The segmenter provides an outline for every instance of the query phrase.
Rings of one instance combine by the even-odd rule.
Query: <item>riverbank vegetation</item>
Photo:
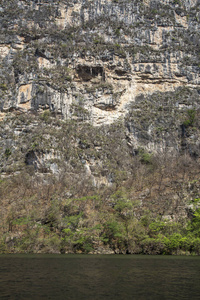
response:
[[[59,178],[49,174],[34,173],[32,169],[28,168],[23,172],[1,179],[0,186],[0,202],[1,206],[0,219],[0,253],[99,253],[146,254],[200,254],[200,198],[197,197],[200,186],[198,175],[198,163],[183,156],[176,160],[170,159],[166,165],[162,164],[162,171],[153,161],[155,157],[148,158],[148,163],[143,154],[135,157],[134,170],[134,175],[118,184],[107,186],[95,187],[89,178],[83,177],[79,174],[76,179],[67,173],[62,174]]]

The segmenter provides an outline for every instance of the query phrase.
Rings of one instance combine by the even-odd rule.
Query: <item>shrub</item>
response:
[[[51,112],[49,110],[45,110],[42,114],[41,116],[41,120],[45,121],[47,124],[50,120]]]
[[[190,109],[187,111],[188,119],[186,119],[183,123],[184,126],[187,127],[192,126],[194,123],[195,118],[196,114],[196,111],[194,109]]]
[[[143,149],[139,149],[139,154],[141,163],[145,164],[147,165],[152,164],[152,154],[151,154],[147,152]]]
[[[10,149],[8,148],[6,148],[5,153],[6,158],[8,158],[12,153]]]

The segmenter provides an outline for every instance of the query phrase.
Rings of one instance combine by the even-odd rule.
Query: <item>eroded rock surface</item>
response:
[[[114,1],[109,0],[95,1],[38,1],[20,1],[14,0],[9,2],[3,0],[0,7],[1,21],[0,57],[1,63],[0,107],[1,111],[0,120],[4,120],[8,114],[38,113],[48,119],[48,111],[63,120],[69,120],[82,123],[88,123],[94,126],[111,125],[117,122],[122,122],[125,127],[125,134],[131,153],[137,153],[140,146],[149,152],[157,153],[167,151],[180,152],[187,148],[192,155],[199,156],[199,135],[198,124],[200,88],[200,65],[199,44],[200,14],[199,1],[176,1],[172,0],[160,1]],[[14,132],[19,132],[18,128],[14,128]],[[5,145],[1,148],[5,151]]]
[[[199,1],[142,1],[86,1],[14,1],[1,1],[2,28],[0,52],[2,65],[1,76],[2,80],[1,91],[1,108],[3,112],[12,108],[28,110],[48,109],[61,114],[65,118],[74,118],[73,106],[78,105],[88,112],[87,119],[94,125],[111,124],[120,117],[124,117],[129,110],[129,107],[139,95],[151,95],[156,92],[164,93],[174,91],[180,87],[187,87],[191,89],[199,89],[200,80],[199,75],[199,13]]]

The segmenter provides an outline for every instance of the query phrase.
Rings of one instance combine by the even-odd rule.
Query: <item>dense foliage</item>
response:
[[[11,148],[7,147],[1,161],[4,171],[1,176],[0,189],[0,253],[25,252],[44,253],[48,252],[65,253],[114,253],[171,254],[200,254],[200,204],[199,193],[200,187],[199,176],[199,160],[194,156],[193,158],[185,151],[177,156],[169,152],[155,154],[147,152],[140,147],[134,154],[126,147],[123,123],[118,123],[106,127],[96,128],[88,124],[64,121],[46,112],[37,116],[27,115],[24,120],[24,115],[8,118],[6,123],[14,126],[28,122],[31,130],[21,134],[19,141]],[[91,174],[86,175],[87,161],[91,156],[98,164],[94,165]],[[55,154],[50,160],[45,161],[45,155],[50,155],[50,149]],[[42,153],[43,161],[38,161],[38,153]],[[51,139],[46,135],[52,127]],[[38,122],[36,128],[31,127],[32,122]],[[189,118],[194,114],[188,112]],[[59,172],[55,171],[59,165]]]
[[[139,203],[129,198],[127,193],[121,188],[113,193],[97,195],[75,198],[64,196],[64,190],[60,196],[61,190],[54,184],[41,189],[35,191],[35,183],[31,182],[29,177],[26,182],[28,186],[24,187],[23,195],[19,195],[15,196],[15,204],[10,200],[6,217],[1,218],[1,234],[0,247],[1,253],[6,253],[19,252],[28,253],[32,252],[39,253],[43,252],[70,253],[116,253],[131,254],[135,253],[148,254],[200,254],[200,208],[199,210],[200,199],[194,199],[192,207],[190,211],[191,215],[189,219],[169,220],[154,214],[149,210],[142,210],[140,216],[137,216]],[[8,181],[1,181],[1,188],[8,189]]]

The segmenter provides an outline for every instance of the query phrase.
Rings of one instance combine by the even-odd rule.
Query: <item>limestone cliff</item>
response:
[[[197,180],[199,170],[200,142],[200,0],[132,0],[58,0],[1,0],[0,5],[1,30],[0,35],[0,164],[2,179],[24,177],[34,178],[40,188],[40,182],[48,195],[48,200],[55,196],[59,198],[84,195],[98,188],[117,189],[123,185],[130,188],[128,198],[141,201],[134,214],[141,217],[144,209],[154,208],[155,212],[170,219],[188,216],[188,201],[199,196],[199,186]],[[56,185],[54,180],[67,188],[67,192],[62,190],[62,195],[46,191],[46,185]],[[32,178],[25,189],[32,191]],[[112,198],[107,207],[114,207]],[[109,199],[105,192],[104,199]]]
[[[11,109],[35,110],[48,108],[52,111],[62,114],[64,118],[70,118],[85,117],[95,125],[110,124],[129,111],[129,107],[135,100],[138,95],[151,95],[156,92],[164,93],[174,91],[178,88],[185,87],[191,89],[198,89],[200,81],[199,76],[199,24],[200,14],[198,1],[91,1],[8,1],[1,1],[1,15],[2,19],[1,38],[1,76],[2,80],[1,89],[1,110],[5,112]],[[86,116],[76,112],[77,106],[83,108]],[[181,107],[181,102],[175,104]]]
[[[195,115],[199,108],[200,60],[199,48],[200,6],[199,1],[146,1],[114,1],[109,0],[97,1],[24,1],[13,0],[8,2],[2,0],[0,9],[1,23],[0,57],[1,61],[1,96],[0,101],[1,117],[2,121],[9,111],[28,112],[48,110],[64,118],[88,123],[97,126],[114,123],[121,118],[125,120],[129,142],[133,150],[141,146],[150,151],[163,151],[166,147],[168,140],[170,149],[181,151],[182,137],[185,137],[183,122],[188,120],[188,110],[195,109]],[[193,132],[194,147],[199,148],[198,135]]]

